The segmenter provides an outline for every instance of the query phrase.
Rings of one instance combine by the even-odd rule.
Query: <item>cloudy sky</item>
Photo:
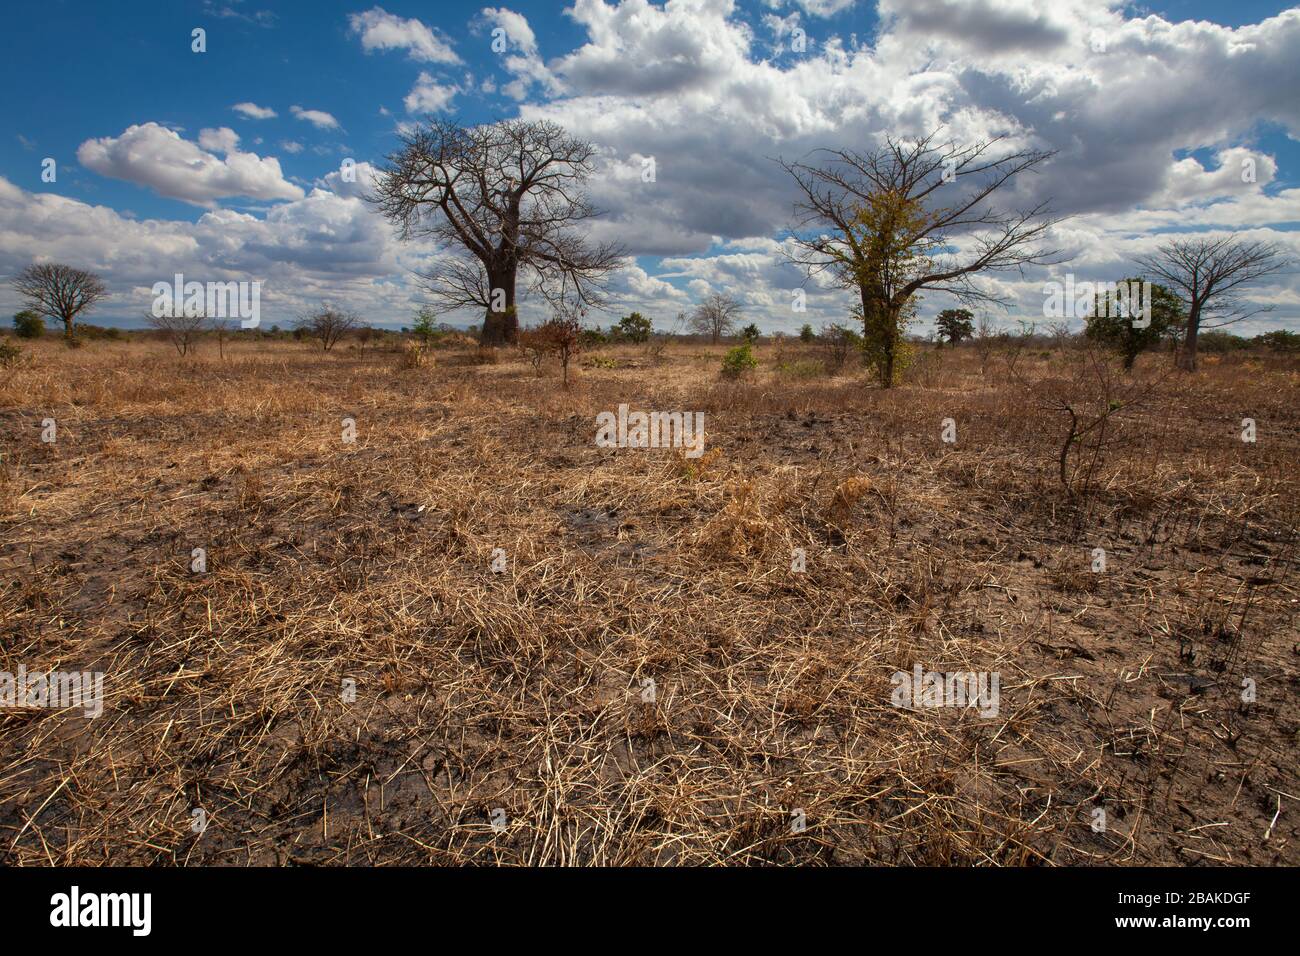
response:
[[[1004,135],[1013,144],[1059,151],[1052,162],[1006,197],[1016,209],[1047,199],[1068,218],[1053,236],[1069,265],[987,279],[1012,305],[994,319],[1041,316],[1045,278],[1120,279],[1133,259],[1173,233],[1231,231],[1276,241],[1300,260],[1300,9],[1255,0],[1122,3],[1099,0],[581,0],[488,7],[473,3],[384,0],[383,6],[320,0],[193,0],[163,3],[48,0],[11,9],[0,64],[0,278],[39,258],[93,269],[108,279],[114,296],[89,320],[139,326],[154,283],[184,272],[187,280],[260,280],[263,324],[283,324],[322,300],[354,309],[375,325],[408,326],[423,297],[413,278],[440,250],[400,242],[360,196],[370,171],[396,146],[398,129],[432,115],[474,123],[515,116],[552,119],[599,146],[600,164],[588,190],[605,213],[592,232],[624,243],[630,256],[611,284],[611,313],[591,317],[602,325],[636,308],[663,328],[714,289],[735,294],[765,331],[843,319],[850,301],[836,289],[808,284],[806,315],[791,312],[791,291],[805,281],[781,256],[795,192],[774,158],[799,159],[818,147],[872,148],[885,133],[904,138],[936,130],[958,144]],[[1274,308],[1236,330],[1300,329],[1300,275],[1293,271],[1253,288],[1253,301]],[[935,295],[922,302],[920,333],[949,301]],[[21,307],[8,285],[0,287],[2,315]],[[205,30],[206,52],[193,52],[194,29]],[[356,184],[339,173],[347,159],[357,164]],[[540,304],[525,303],[524,322],[541,317]],[[654,183],[640,175],[652,156]]]

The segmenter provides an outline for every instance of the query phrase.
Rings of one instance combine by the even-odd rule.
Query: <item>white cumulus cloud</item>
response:
[[[232,106],[231,109],[250,119],[261,120],[274,118],[278,115],[275,110],[267,107],[263,107],[251,102],[242,102]]]
[[[86,140],[78,149],[77,157],[81,165],[101,175],[142,185],[163,196],[202,206],[212,206],[220,199],[239,196],[262,200],[293,200],[302,198],[303,190],[284,179],[278,159],[238,151],[238,136],[227,128],[201,131],[199,144],[184,139],[176,132],[153,122],[128,127],[120,136]],[[219,157],[213,151],[225,154]]]
[[[417,19],[403,19],[377,6],[367,11],[350,15],[349,20],[350,32],[360,37],[363,50],[370,52],[376,50],[406,50],[411,59],[434,63],[457,64],[462,61],[451,47],[451,42],[442,34],[431,29]]]

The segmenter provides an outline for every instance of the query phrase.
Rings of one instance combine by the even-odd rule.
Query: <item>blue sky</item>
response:
[[[377,324],[407,325],[422,296],[410,273],[443,251],[398,244],[336,174],[343,157],[375,165],[396,145],[396,128],[433,112],[473,123],[520,115],[556,119],[600,146],[607,163],[591,190],[609,216],[601,226],[635,254],[613,285],[615,315],[637,307],[663,325],[713,288],[740,294],[762,327],[789,328],[784,292],[797,283],[778,248],[793,194],[767,158],[799,155],[818,145],[859,145],[881,130],[905,136],[940,121],[959,139],[1004,132],[1062,153],[1040,184],[1074,220],[1067,238],[1079,274],[1104,278],[1161,234],[1188,229],[1254,231],[1294,246],[1300,154],[1295,56],[1300,22],[1282,3],[1173,1],[1148,5],[990,0],[953,6],[956,0],[771,0],[577,1],[485,7],[480,3],[207,2],[54,2],[12,9],[0,62],[5,86],[0,141],[0,274],[8,275],[36,256],[73,262],[105,272],[115,293],[99,319],[132,325],[147,301],[142,289],[178,269],[261,279],[284,318],[322,299],[352,305]],[[1243,331],[1300,326],[1300,292],[1292,276],[1260,291],[1273,313]],[[1039,276],[1001,278],[1016,314],[1034,306]],[[200,185],[176,184],[164,166],[201,156],[210,177]],[[654,191],[636,191],[624,173],[652,154],[661,170]],[[1237,192],[1226,171],[1245,156],[1259,159],[1261,182]],[[821,288],[809,319],[841,318],[845,300]],[[1099,28],[1114,38],[1106,57],[1088,56],[1085,37]],[[794,27],[807,32],[809,52],[797,56],[788,49]],[[491,29],[500,26],[510,43],[505,55],[491,50]],[[191,30],[206,30],[206,53],[191,52]],[[59,164],[55,183],[40,181],[47,156]],[[951,303],[935,299],[922,309],[927,316]],[[9,291],[0,291],[0,309],[17,305]],[[961,18],[982,10],[974,29]]]

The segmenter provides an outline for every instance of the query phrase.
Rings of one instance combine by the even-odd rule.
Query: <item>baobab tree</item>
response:
[[[34,312],[63,321],[66,339],[71,341],[74,335],[76,318],[109,294],[106,284],[95,274],[67,265],[50,263],[31,265],[19,272],[12,282],[13,287],[30,305]]]
[[[598,214],[581,190],[593,167],[595,146],[570,136],[554,122],[511,120],[471,127],[440,119],[402,135],[402,145],[378,174],[371,198],[404,239],[429,238],[458,252],[444,257],[420,279],[443,311],[466,307],[485,308],[481,339],[488,346],[515,342],[518,334],[516,295],[520,270],[529,286],[556,305],[570,298],[583,305],[599,305],[601,280],[618,265],[624,252],[614,244],[590,245],[577,227]]]
[[[712,344],[718,344],[720,337],[732,331],[743,313],[742,305],[738,300],[724,293],[716,292],[707,296],[691,315],[690,326],[694,332],[710,335]]]
[[[1056,221],[1045,201],[1021,212],[996,209],[991,197],[1020,173],[1034,170],[1054,153],[1027,149],[996,155],[999,139],[963,146],[936,142],[937,131],[911,144],[887,138],[885,145],[872,151],[817,150],[817,162],[779,162],[793,176],[803,196],[796,203],[789,258],[810,276],[823,273],[857,294],[861,304],[856,306],[884,388],[894,384],[897,351],[903,328],[916,306],[912,298],[924,289],[947,292],[963,304],[1001,301],[998,295],[972,282],[977,274],[1054,263],[1058,254],[1039,245]]]
[[[1240,287],[1246,283],[1286,268],[1289,262],[1276,244],[1228,235],[1217,238],[1198,236],[1170,240],[1162,244],[1155,253],[1135,259],[1144,271],[1158,279],[1182,300],[1187,312],[1186,332],[1179,358],[1179,366],[1189,371],[1196,370],[1198,333],[1201,327],[1216,328],[1242,321],[1251,316],[1270,311],[1271,307],[1246,308],[1239,297]]]

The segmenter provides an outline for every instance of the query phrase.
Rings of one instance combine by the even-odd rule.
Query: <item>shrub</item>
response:
[[[1222,353],[1250,348],[1250,341],[1244,338],[1228,332],[1213,330],[1198,333],[1198,351],[1212,353]]]
[[[436,324],[436,316],[430,308],[424,307],[419,311],[416,322],[412,329],[413,333],[419,337],[427,348],[437,333]]]
[[[23,348],[4,341],[0,341],[0,367],[7,369],[12,369],[17,367],[21,363],[23,355]]]
[[[1268,348],[1275,351],[1290,352],[1300,351],[1300,333],[1284,330],[1278,330],[1256,336],[1254,343]]]
[[[41,337],[45,331],[45,323],[43,318],[33,310],[23,310],[14,315],[13,322],[15,333],[19,338],[33,339]]]
[[[114,327],[104,327],[86,323],[78,323],[75,328],[74,334],[80,337],[85,341],[99,340],[106,339],[116,341],[124,340],[125,336],[121,329]]]
[[[424,367],[428,362],[428,352],[418,341],[406,341],[399,352],[399,369],[414,369]]]
[[[644,317],[638,312],[634,312],[618,321],[617,328],[621,337],[634,344],[643,344],[649,340],[652,332],[652,321]]]
[[[520,331],[517,344],[520,349],[532,366],[535,373],[540,375],[542,363],[546,355],[553,347],[550,337],[540,329],[528,328]]]
[[[834,375],[841,372],[851,356],[861,353],[863,345],[861,336],[852,329],[838,324],[832,324],[824,327],[818,340],[821,344],[821,361],[828,375]]]
[[[546,343],[547,351],[555,353],[561,365],[564,387],[567,388],[569,383],[569,366],[572,359],[582,351],[581,334],[583,330],[582,321],[585,315],[585,310],[579,306],[563,304],[557,306],[554,316],[535,330],[535,334]]]
[[[750,343],[745,343],[729,350],[723,360],[721,371],[722,377],[734,379],[739,378],[749,371],[757,367],[758,363],[752,353],[752,349]]]
[[[815,332],[810,324],[805,324],[801,329],[799,335],[800,341],[806,344],[810,344],[815,340],[816,336]]]

